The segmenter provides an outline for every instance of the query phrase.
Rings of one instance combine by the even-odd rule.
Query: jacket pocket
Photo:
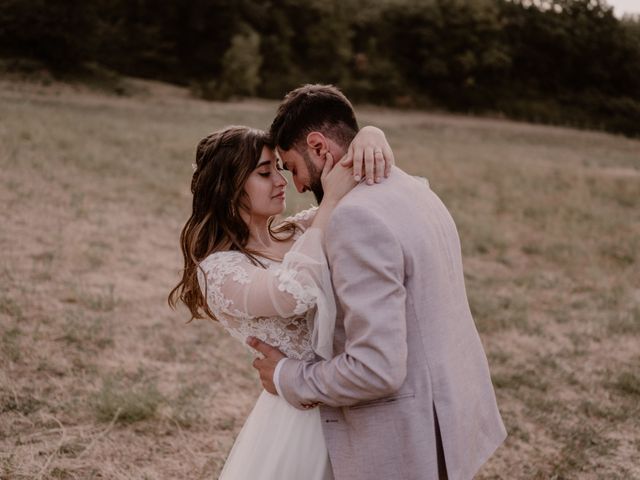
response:
[[[384,405],[392,404],[400,400],[408,398],[414,398],[416,394],[412,393],[405,393],[396,395],[359,403],[352,406],[348,407],[350,410],[354,410],[358,409]]]

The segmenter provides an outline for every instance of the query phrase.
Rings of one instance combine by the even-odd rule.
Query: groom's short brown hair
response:
[[[321,132],[344,147],[348,145],[359,130],[353,107],[344,94],[337,87],[330,85],[308,84],[291,91],[287,94],[281,103],[269,131],[272,142],[278,147],[286,151],[293,147],[300,148],[299,144],[307,134],[313,131]]]

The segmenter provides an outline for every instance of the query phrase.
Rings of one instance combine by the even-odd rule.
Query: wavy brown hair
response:
[[[201,140],[197,145],[195,169],[191,182],[191,191],[193,195],[192,212],[181,232],[180,243],[184,261],[182,279],[169,294],[168,303],[174,309],[180,300],[188,307],[191,313],[191,319],[208,317],[215,320],[198,283],[197,273],[200,262],[213,253],[224,250],[234,250],[242,252],[255,264],[265,268],[257,257],[257,252],[246,248],[250,230],[240,215],[240,210],[249,211],[250,207],[244,189],[245,182],[257,165],[264,147],[273,148],[267,132],[242,126],[232,126],[212,133]],[[296,225],[286,222],[272,229],[272,218],[268,229],[275,240],[289,239],[295,232]]]

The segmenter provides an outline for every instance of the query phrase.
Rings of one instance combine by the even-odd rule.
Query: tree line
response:
[[[286,91],[308,82],[336,83],[352,100],[401,107],[436,108],[469,113],[489,112],[526,120],[602,129],[640,136],[640,19],[636,17],[616,18],[605,0],[148,0],[3,0],[0,4],[0,57],[34,59],[60,74],[78,72],[90,65],[99,65],[119,73],[188,85],[199,95],[213,100],[249,95],[279,99]]]

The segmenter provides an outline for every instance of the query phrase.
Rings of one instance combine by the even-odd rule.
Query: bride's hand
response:
[[[368,185],[380,182],[383,176],[388,177],[392,166],[396,163],[390,146],[387,141],[383,131],[376,127],[370,126],[364,126],[357,134],[351,143],[345,156],[339,163],[346,167],[353,165],[353,176],[355,181],[359,182],[364,174]]]
[[[356,184],[352,175],[351,168],[338,163],[334,167],[334,160],[331,152],[326,152],[326,159],[321,176],[321,181],[324,192],[323,202],[326,198],[326,200],[336,203],[353,188]]]

